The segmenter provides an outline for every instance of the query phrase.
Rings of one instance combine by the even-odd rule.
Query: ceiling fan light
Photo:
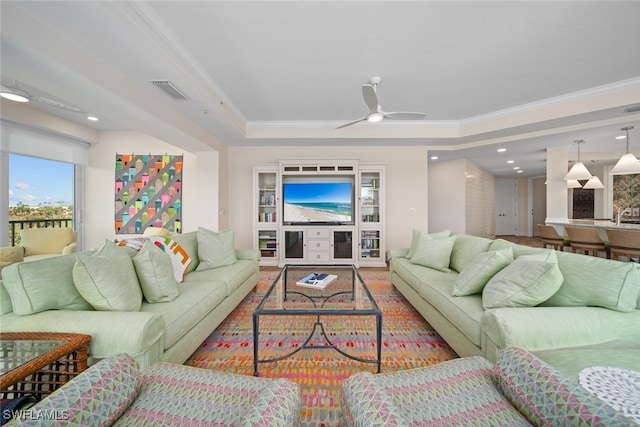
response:
[[[383,119],[383,114],[376,112],[377,113],[373,113],[367,116],[367,121],[370,123],[377,123],[382,121]]]
[[[31,96],[26,92],[20,89],[14,88],[2,88],[2,91],[0,91],[0,97],[13,101],[18,102],[29,102]]]
[[[582,186],[578,180],[567,180],[567,188],[582,188]]]
[[[582,188],[585,189],[603,189],[604,187],[603,183],[602,183],[598,177],[594,175],[588,180]]]
[[[614,167],[609,174],[615,175],[636,174],[640,173],[640,162],[633,153],[627,153],[622,156]]]
[[[590,173],[582,162],[576,162],[570,170],[565,176],[564,180],[587,180],[591,178],[591,174]]]

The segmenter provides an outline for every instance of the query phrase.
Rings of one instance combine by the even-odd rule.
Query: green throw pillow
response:
[[[414,254],[410,261],[411,263],[424,266],[445,272],[450,272],[449,265],[451,252],[457,236],[451,236],[449,237],[443,237],[435,239],[430,239],[424,238],[419,241]]]
[[[172,262],[168,254],[158,247],[150,240],[146,240],[139,252],[133,259],[136,274],[144,297],[149,303],[168,302],[176,298],[179,294],[178,285],[175,279]]]
[[[452,293],[453,296],[466,296],[481,293],[486,284],[493,276],[506,267],[513,261],[513,252],[511,248],[500,250],[480,253],[462,270],[454,283]]]
[[[535,306],[549,299],[560,287],[564,280],[557,263],[557,258],[554,251],[546,253],[520,256],[490,279],[484,288],[482,295],[483,307],[486,309],[504,307],[512,307]]]
[[[442,230],[444,231],[429,234],[421,230],[415,229],[412,232],[412,240],[411,245],[408,252],[406,256],[408,259],[412,258],[421,240],[424,239],[431,240],[444,237],[448,237],[452,234],[450,230]]]
[[[215,232],[199,227],[197,234],[198,246],[198,257],[200,261],[195,271],[201,271],[233,264],[237,261],[234,246],[234,234],[232,230],[227,230],[219,232]]]
[[[131,257],[125,254],[107,257],[99,256],[79,255],[73,267],[73,279],[75,287],[85,300],[89,302],[96,310],[109,311],[139,311],[142,303],[142,294]]]

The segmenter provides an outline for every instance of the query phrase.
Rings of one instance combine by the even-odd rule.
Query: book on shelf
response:
[[[296,282],[297,285],[316,289],[323,289],[338,277],[335,275],[324,273],[311,273],[300,280]]]

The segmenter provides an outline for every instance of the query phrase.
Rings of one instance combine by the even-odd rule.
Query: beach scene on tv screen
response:
[[[285,223],[310,222],[349,222],[352,218],[352,187],[350,183],[337,183],[285,183],[283,190],[284,213],[283,218]]]

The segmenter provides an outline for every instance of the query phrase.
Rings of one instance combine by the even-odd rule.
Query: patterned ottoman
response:
[[[367,372],[356,374],[343,382],[341,395],[342,413],[341,426],[461,426],[553,426],[560,425],[585,426],[630,426],[636,424],[590,394],[576,382],[568,378],[530,353],[518,348],[507,348],[500,353],[495,366],[482,357],[472,357],[456,359],[433,366],[394,373],[373,375]]]
[[[203,369],[168,363],[155,363],[141,373],[134,359],[125,354],[104,359],[91,367],[27,411],[20,413],[8,425],[72,425],[95,426],[127,425],[134,426],[185,426],[189,425],[208,426],[298,426],[301,404],[299,385],[285,380],[276,380],[215,372]]]

